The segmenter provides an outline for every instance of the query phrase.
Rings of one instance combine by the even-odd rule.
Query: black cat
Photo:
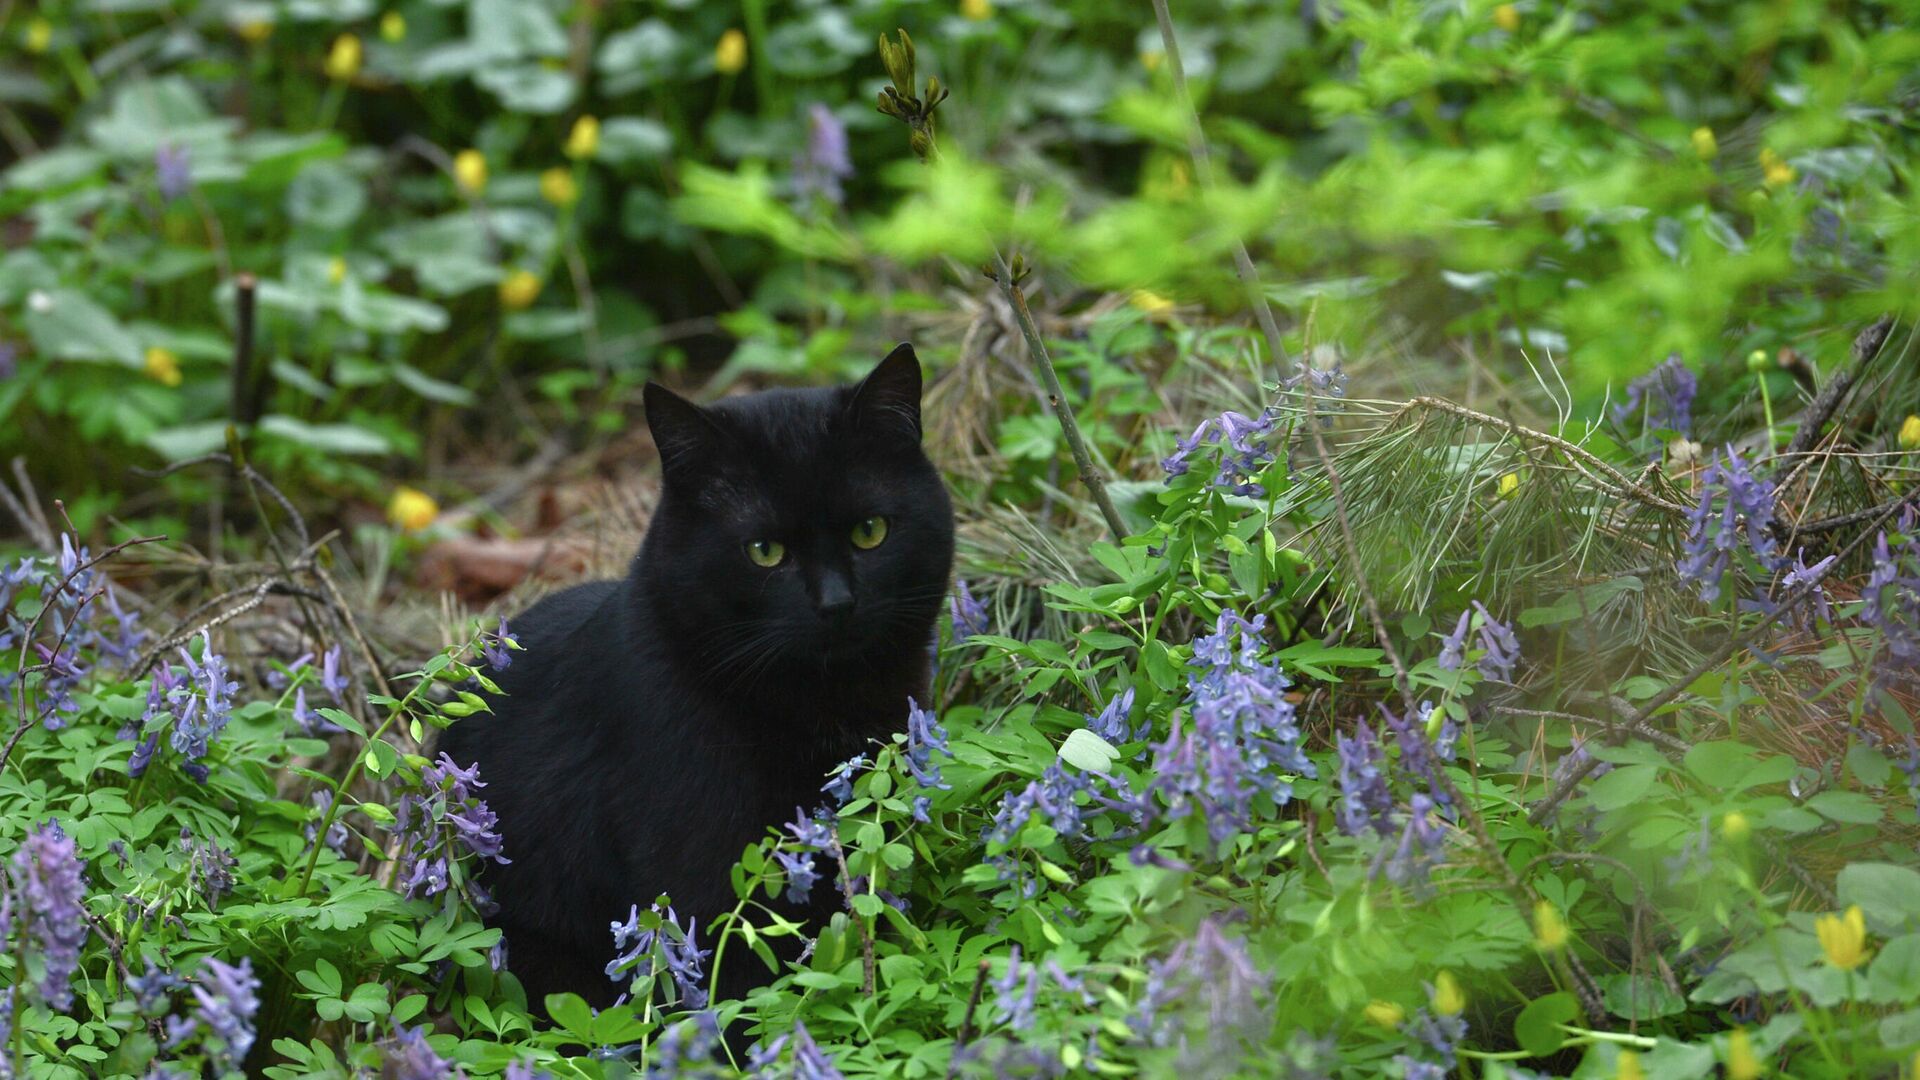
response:
[[[506,696],[445,732],[440,745],[460,764],[477,763],[512,863],[483,870],[508,947],[508,961],[537,1009],[546,994],[569,990],[603,1006],[620,990],[603,972],[614,951],[609,925],[667,892],[680,919],[697,918],[703,948],[712,920],[735,907],[728,868],[766,830],[826,801],[820,790],[831,768],[906,723],[909,695],[926,700],[933,626],[949,581],[954,547],[952,509],[942,480],[920,447],[921,370],[911,346],[902,344],[855,387],[773,390],[699,407],[652,383],[645,388],[645,412],[663,463],[664,488],[647,535],[625,580],[586,583],[546,598],[510,623],[524,648],[497,679]],[[734,996],[765,978],[764,966],[741,950],[722,965],[723,996]],[[830,870],[815,890],[814,917],[835,910]]]

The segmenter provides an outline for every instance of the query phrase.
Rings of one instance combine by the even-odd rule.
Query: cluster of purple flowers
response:
[[[238,964],[230,965],[210,956],[202,964],[200,981],[191,988],[196,1008],[192,1015],[169,1018],[167,1022],[168,1048],[176,1047],[197,1035],[203,1038],[202,1046],[218,1071],[238,1069],[255,1041],[255,1019],[259,1006],[257,994],[260,984],[253,972],[250,958],[242,958]]]
[[[231,892],[234,885],[233,869],[237,862],[233,855],[210,840],[204,841],[196,840],[188,829],[183,827],[180,834],[180,846],[187,859],[187,888],[198,890],[210,909],[215,909],[221,897]]]
[[[701,1009],[688,1018],[672,1026],[651,1045],[652,1061],[645,1075],[650,1080],[692,1080],[703,1077],[719,1077],[725,1075],[715,1068],[714,1057],[722,1042],[722,1031],[717,1014],[707,1009]]]
[[[496,631],[481,636],[483,658],[495,673],[506,671],[512,662],[512,652],[520,647],[519,639],[511,632],[506,617],[500,616]]]
[[[226,659],[213,648],[209,634],[201,633],[201,654],[197,659],[185,648],[178,650],[185,667],[184,675],[165,663],[155,669],[149,688],[145,712],[140,722],[120,732],[123,737],[138,740],[141,731],[150,731],[146,738],[137,742],[127,764],[129,776],[137,778],[144,774],[156,754],[160,733],[170,728],[169,745],[183,758],[181,770],[197,782],[205,783],[210,771],[203,762],[212,743],[228,724],[238,682],[230,679]]]
[[[1699,504],[1689,515],[1689,530],[1677,568],[1681,579],[1698,587],[1702,600],[1710,604],[1719,598],[1724,578],[1743,533],[1755,561],[1771,572],[1784,562],[1773,535],[1774,494],[1770,485],[1753,475],[1748,465],[1730,448],[1716,457],[1701,476],[1702,489]]]
[[[1456,1068],[1458,1046],[1465,1038],[1468,1028],[1465,1018],[1459,1015],[1441,1015],[1422,1009],[1402,1023],[1401,1029],[1417,1038],[1441,1060],[1438,1064],[1403,1054],[1392,1059],[1407,1080],[1445,1080]]]
[[[807,143],[804,151],[794,157],[792,169],[792,187],[795,200],[803,209],[811,207],[817,197],[837,206],[844,202],[842,182],[853,175],[846,127],[828,106],[817,102],[809,105],[807,112]]]
[[[663,914],[657,902],[649,909],[652,917],[643,919],[636,905],[631,906],[629,920],[610,924],[616,956],[605,968],[608,978],[619,983],[624,972],[630,981],[652,976],[663,966],[678,990],[678,1002],[684,1008],[697,1010],[706,1008],[709,996],[702,983],[705,960],[712,951],[698,949],[696,920],[690,917],[684,931],[680,931],[676,915],[670,906]],[[643,956],[647,958],[644,969],[638,962]]]
[[[1182,476],[1190,470],[1188,459],[1203,446],[1222,444],[1217,473],[1210,486],[1233,495],[1259,497],[1265,494],[1264,488],[1254,479],[1276,460],[1275,452],[1267,445],[1267,439],[1275,430],[1277,421],[1273,411],[1269,409],[1252,418],[1232,410],[1202,421],[1188,437],[1176,440],[1175,452],[1161,462],[1163,469],[1169,477]]]
[[[1290,683],[1277,664],[1260,660],[1265,615],[1257,615],[1250,622],[1231,610],[1223,610],[1212,633],[1195,639],[1189,675],[1190,723],[1178,725],[1155,751],[1153,789],[1160,793],[1170,816],[1197,811],[1205,820],[1210,839],[1220,844],[1251,824],[1256,799],[1265,798],[1280,806],[1292,797],[1289,775],[1315,777],[1315,768],[1302,749],[1294,708],[1283,696]]]
[[[1343,833],[1356,837],[1370,833],[1382,840],[1398,839],[1394,847],[1383,847],[1372,868],[1402,887],[1425,888],[1432,868],[1444,857],[1444,817],[1452,811],[1447,787],[1438,770],[1455,757],[1459,729],[1452,720],[1445,718],[1435,727],[1431,703],[1423,703],[1417,715],[1402,718],[1381,705],[1385,725],[1378,736],[1362,719],[1351,736],[1337,735],[1338,779],[1341,795],[1335,818]],[[1409,791],[1404,812],[1398,813],[1393,789],[1396,778]],[[1391,731],[1398,754],[1395,767],[1388,767],[1384,735]]]
[[[1445,671],[1457,671],[1462,667],[1473,615],[1476,610],[1480,614],[1479,641],[1484,653],[1477,665],[1480,675],[1490,680],[1510,682],[1520,658],[1519,642],[1511,629],[1494,618],[1485,606],[1478,601],[1474,601],[1470,610],[1462,612],[1452,632],[1444,637],[1437,663]]]
[[[1687,435],[1691,433],[1691,408],[1698,391],[1697,379],[1681,360],[1678,353],[1674,353],[1665,361],[1646,374],[1627,384],[1625,401],[1613,409],[1615,423],[1624,421],[1630,416],[1644,409],[1646,430],[1665,430]]]
[[[820,877],[815,865],[814,855],[829,849],[834,843],[833,815],[823,808],[810,819],[796,806],[795,821],[785,825],[785,829],[792,837],[792,845],[784,843],[774,851],[774,857],[780,863],[787,880],[786,899],[795,904],[804,903]]]
[[[1144,740],[1151,729],[1151,720],[1144,717],[1136,727],[1129,724],[1136,695],[1134,687],[1130,687],[1111,699],[1097,716],[1086,717],[1086,728],[1114,746]]]
[[[503,856],[503,840],[497,830],[497,817],[472,790],[486,786],[478,777],[478,765],[462,769],[443,751],[435,763],[421,769],[421,792],[404,795],[397,805],[394,833],[400,842],[401,871],[399,881],[406,897],[436,896],[451,886],[451,863],[458,856],[453,846],[454,839],[475,856],[502,864],[512,861]],[[488,907],[487,900],[469,885],[472,900],[480,907]]]
[[[1031,1028],[1035,1020],[1038,993],[1043,981],[1049,982],[1063,992],[1075,995],[1081,1009],[1093,1007],[1097,999],[1083,979],[1068,974],[1055,959],[1049,958],[1044,965],[1033,963],[1022,964],[1020,946],[1016,943],[1011,949],[1007,966],[1002,976],[992,983],[996,993],[994,1020],[1021,1032]]]
[[[838,765],[829,781],[821,787],[821,791],[833,796],[838,805],[843,805],[852,799],[853,795],[852,783],[855,776],[860,772],[870,767],[871,763],[864,754],[860,754]]]
[[[0,880],[0,924],[18,921],[23,937],[31,940],[42,957],[44,974],[37,988],[43,1001],[55,1011],[64,1011],[72,1005],[71,979],[79,964],[80,952],[90,932],[84,906],[86,891],[84,867],[73,842],[53,819],[29,833],[12,856],[8,880]]]
[[[137,1008],[143,1015],[160,1015],[168,1011],[169,997],[172,992],[185,986],[185,981],[176,974],[154,966],[150,962],[142,974],[128,976],[125,985]]]
[[[1282,390],[1297,391],[1306,386],[1315,396],[1345,397],[1350,378],[1338,362],[1326,369],[1316,367],[1303,358],[1294,365],[1294,373],[1280,383]]]
[[[0,567],[0,655],[18,655],[33,623],[19,616],[15,605],[25,589],[32,588],[45,606],[38,639],[30,643],[31,669],[39,675],[37,705],[39,718],[48,730],[59,730],[79,708],[72,694],[92,668],[89,657],[103,656],[124,667],[130,665],[148,633],[138,625],[139,615],[122,607],[118,596],[109,583],[96,584],[97,572],[85,566],[91,557],[84,547],[76,548],[70,535],[61,535],[61,551],[53,561],[25,557],[11,568]],[[0,669],[0,704],[11,704],[21,672]],[[102,596],[112,624],[100,616]]]
[[[1102,782],[1097,785],[1092,778],[1068,772],[1057,759],[1045,769],[1040,777],[1018,792],[1004,796],[982,838],[990,844],[1010,847],[1033,816],[1039,814],[1061,839],[1073,839],[1086,835],[1085,809],[1117,812],[1127,815],[1136,829],[1150,810],[1146,799],[1133,794],[1124,782],[1105,774],[1092,774]],[[1001,880],[1020,880],[1023,895],[1030,897],[1038,893],[1039,881],[1024,877],[1021,862],[1011,854],[990,854],[985,862],[998,868]]]
[[[833,1060],[812,1038],[804,1023],[796,1019],[792,1031],[750,1051],[748,1064],[750,1080],[845,1080]],[[778,1069],[779,1061],[790,1043],[792,1048],[790,1069]]]
[[[1209,916],[1198,925],[1195,934],[1149,965],[1147,978],[1132,1026],[1157,1046],[1179,1046],[1183,1068],[1201,1060],[1239,1062],[1245,1040],[1258,1040],[1273,1021],[1261,1002],[1269,982],[1249,956],[1244,940],[1225,934],[1223,916]],[[1205,1034],[1203,1045],[1193,1046],[1189,1039],[1196,1028]]]
[[[950,600],[953,637],[958,640],[989,632],[989,623],[986,608],[983,602],[975,598],[965,580],[956,581],[956,593]]]
[[[1871,573],[1862,591],[1859,617],[1862,622],[1880,631],[1885,643],[1884,665],[1895,668],[1910,668],[1920,664],[1920,540],[1915,533],[1910,511],[1901,523],[1898,542],[1892,544],[1884,531],[1876,538]]]
[[[945,790],[952,787],[942,779],[940,765],[932,759],[935,750],[951,758],[947,733],[931,710],[924,710],[910,696],[908,721],[907,762],[910,773],[923,790]],[[912,804],[912,816],[919,822],[928,823],[931,797],[923,794],[915,797]]]
[[[170,143],[159,145],[155,152],[155,165],[156,185],[163,199],[169,201],[179,198],[187,192],[192,182],[192,173],[190,157],[186,148]]]

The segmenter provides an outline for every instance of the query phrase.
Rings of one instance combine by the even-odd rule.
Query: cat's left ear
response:
[[[917,443],[921,437],[920,402],[922,390],[922,372],[912,344],[902,343],[894,348],[853,391],[847,411],[858,431],[896,433]]]

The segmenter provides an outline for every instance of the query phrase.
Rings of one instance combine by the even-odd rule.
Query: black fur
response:
[[[441,744],[461,765],[477,761],[512,864],[484,868],[514,971],[537,1008],[546,994],[569,990],[604,1005],[619,991],[602,970],[613,954],[609,924],[667,892],[680,918],[697,917],[702,946],[711,947],[707,926],[735,905],[729,866],[771,827],[827,800],[819,791],[830,768],[904,725],[909,694],[925,700],[931,632],[949,581],[953,551],[952,510],[943,483],[919,446],[920,368],[910,346],[901,345],[858,386],[770,391],[699,407],[652,383],[644,391],[648,421],[662,456],[665,488],[644,542],[625,580],[592,582],[548,596],[510,623],[525,649],[497,679],[506,696],[445,732]],[[722,966],[725,994],[765,980],[764,966],[741,949]],[[871,551],[853,547],[854,525],[872,514],[887,518],[887,538]],[[785,543],[787,560],[771,570],[751,562],[745,547],[757,539]],[[833,910],[828,870],[815,891],[814,917]]]

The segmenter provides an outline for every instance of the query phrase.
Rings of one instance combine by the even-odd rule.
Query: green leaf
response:
[[[144,350],[114,315],[82,293],[65,288],[36,293],[29,299],[22,320],[37,351],[54,359],[84,362],[111,363],[137,370],[144,368]]]
[[[1558,1025],[1570,1022],[1580,1013],[1578,1003],[1569,992],[1558,992],[1537,999],[1529,1003],[1516,1018],[1514,1024],[1515,1036],[1521,1047],[1533,1056],[1542,1057],[1555,1053],[1566,1040]]]
[[[1920,934],[1907,934],[1889,940],[1874,957],[1868,975],[1869,995],[1873,1001],[1888,1004],[1906,1004],[1920,1000]]]
[[[1870,920],[1883,924],[1906,925],[1909,920],[1920,920],[1920,872],[1908,867],[1882,863],[1856,862],[1841,869],[1834,884],[1841,906],[1858,904]]]
[[[1616,810],[1639,801],[1648,791],[1660,773],[1660,767],[1649,765],[1636,765],[1613,770],[1592,783],[1588,792],[1589,799],[1595,807],[1604,811]]]
[[[383,436],[351,424],[311,424],[295,418],[281,415],[268,415],[259,422],[259,430],[263,433],[287,440],[312,450],[343,455],[384,455],[392,452],[392,447]]]
[[[606,120],[602,125],[600,143],[596,157],[613,165],[645,164],[666,159],[673,147],[673,137],[670,129],[655,120],[641,117],[617,117]]]
[[[1830,790],[1821,792],[1808,799],[1806,804],[1809,808],[1834,821],[1851,824],[1874,824],[1882,818],[1882,809],[1868,796],[1859,792]]]

